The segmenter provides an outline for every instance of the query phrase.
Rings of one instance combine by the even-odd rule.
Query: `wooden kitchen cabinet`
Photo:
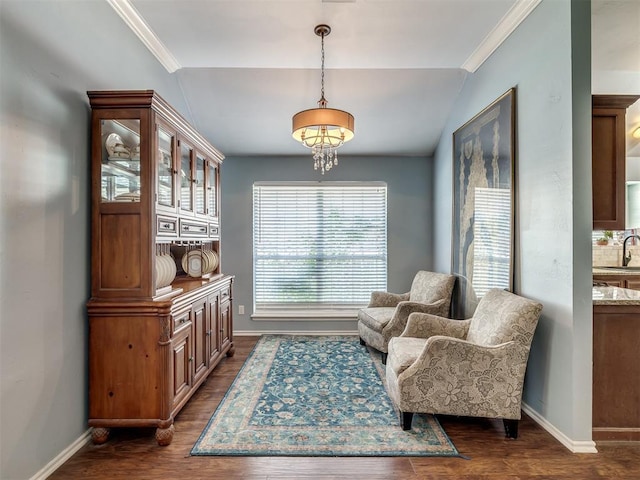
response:
[[[594,441],[640,441],[640,352],[637,347],[640,343],[640,305],[594,305],[593,309],[593,406],[592,437]]]
[[[626,95],[592,95],[592,181],[593,203],[593,230],[625,230],[625,189],[626,141],[625,137],[626,129],[626,111],[640,96]]]
[[[234,277],[222,272],[220,236],[220,165],[225,158],[153,90],[88,92],[91,106],[92,227],[91,254],[91,297],[87,303],[89,322],[89,423],[94,443],[104,443],[112,427],[155,427],[158,445],[167,445],[172,442],[175,416],[225,355],[233,356],[232,288]]]

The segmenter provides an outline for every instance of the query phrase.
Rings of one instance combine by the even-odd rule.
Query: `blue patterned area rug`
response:
[[[353,336],[310,336],[266,335],[260,339],[191,451],[191,455],[300,456],[460,456],[436,419],[430,415],[414,415],[412,431],[402,431],[397,414],[383,384],[384,372],[377,353],[373,354]]]

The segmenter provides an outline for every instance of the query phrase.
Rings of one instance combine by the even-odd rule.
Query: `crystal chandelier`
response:
[[[338,164],[337,149],[346,142],[352,139],[354,135],[354,118],[350,113],[340,110],[327,108],[327,101],[324,96],[324,61],[325,57],[324,46],[324,38],[332,31],[328,25],[321,24],[316,26],[314,30],[315,34],[321,37],[321,96],[318,102],[318,108],[310,109],[299,112],[293,116],[292,123],[293,138],[312,150],[315,171],[320,169],[322,174]]]

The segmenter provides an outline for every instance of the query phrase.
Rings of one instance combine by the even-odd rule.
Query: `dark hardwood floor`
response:
[[[187,480],[210,479],[284,480],[335,479],[363,480],[472,479],[640,479],[640,443],[598,444],[598,454],[573,454],[525,415],[521,421],[518,440],[505,440],[502,421],[439,416],[442,425],[460,453],[470,458],[404,457],[344,458],[326,457],[190,457],[189,452],[256,342],[258,337],[235,337],[236,355],[222,361],[176,419],[174,440],[170,446],[158,447],[154,438],[154,429],[133,429],[113,430],[108,442],[103,445],[86,445],[52,475],[49,479],[176,479]]]

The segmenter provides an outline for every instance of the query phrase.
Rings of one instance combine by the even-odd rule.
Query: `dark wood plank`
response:
[[[114,430],[105,445],[87,445],[48,478],[55,480],[133,478],[137,480],[178,478],[186,480],[214,479],[275,480],[347,479],[358,480],[497,479],[595,479],[602,478],[631,479],[640,478],[640,443],[598,444],[599,454],[573,454],[525,415],[520,421],[518,440],[505,439],[502,421],[497,420],[451,417],[440,417],[440,422],[460,453],[470,458],[401,457],[353,458],[314,457],[190,457],[189,452],[257,341],[257,337],[235,337],[236,352],[234,357],[224,359],[183,409],[175,421],[176,432],[170,446],[158,447],[154,437],[154,429],[130,429]]]

